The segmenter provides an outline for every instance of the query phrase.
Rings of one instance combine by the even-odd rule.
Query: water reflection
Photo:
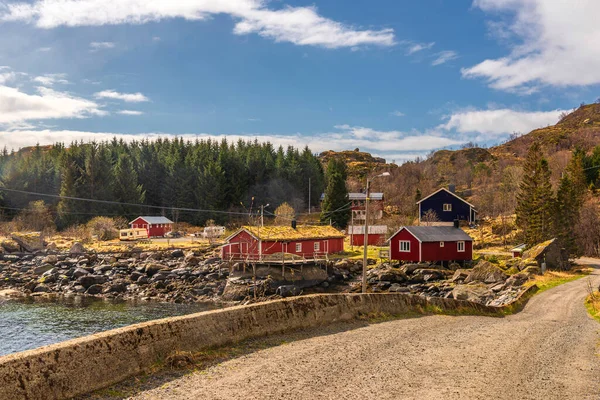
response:
[[[150,320],[199,312],[219,308],[214,303],[202,304],[180,304],[141,302],[117,302],[78,296],[76,297],[47,299],[38,297],[18,300],[0,300],[0,356],[30,349],[116,328]]]

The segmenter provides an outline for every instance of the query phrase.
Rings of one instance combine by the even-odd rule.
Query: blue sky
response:
[[[307,1],[213,0],[123,0],[111,2],[100,0],[54,0],[21,2],[0,0],[0,144],[10,148],[78,139],[103,139],[118,135],[126,139],[163,136],[257,138],[278,144],[309,145],[315,152],[359,148],[397,162],[470,141],[488,145],[505,140],[508,135],[555,123],[562,112],[600,97],[600,30],[594,16],[600,14],[599,1],[491,0],[356,1],[328,0]]]

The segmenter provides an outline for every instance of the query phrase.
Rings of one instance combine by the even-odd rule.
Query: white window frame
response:
[[[443,248],[444,247],[444,243],[442,240],[440,243],[440,248]]]
[[[295,250],[297,253],[302,252],[302,243],[296,243],[295,246]]]
[[[465,252],[465,242],[463,241],[458,241],[457,244],[457,252]]]
[[[314,251],[316,252],[320,251],[320,242],[315,242],[313,246]]]
[[[403,240],[399,241],[399,251],[402,252],[410,252],[411,244],[411,242],[406,240]]]
[[[443,211],[446,212],[451,212],[452,210],[452,204],[450,203],[444,203],[443,206]]]

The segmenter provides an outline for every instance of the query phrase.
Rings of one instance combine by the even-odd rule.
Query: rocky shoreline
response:
[[[0,254],[0,296],[20,294],[30,296],[74,295],[95,296],[109,299],[191,303],[208,301],[246,303],[310,293],[361,292],[362,261],[345,259],[324,264],[288,267],[262,265],[258,267],[240,263],[230,264],[217,257],[216,249],[188,251],[178,250],[147,252],[132,251],[113,254],[96,254],[87,252],[81,244],[75,244],[69,252],[61,253],[51,250],[45,250],[30,254]],[[498,267],[486,261],[481,261],[472,269],[463,269],[456,263],[446,267],[425,263],[404,265],[384,263],[371,266],[367,277],[371,292],[402,292],[431,297],[442,297],[473,301],[488,305],[499,306],[513,302],[526,288],[522,285],[537,271],[535,266],[510,276]]]

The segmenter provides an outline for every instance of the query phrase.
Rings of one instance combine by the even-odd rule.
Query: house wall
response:
[[[149,237],[163,237],[167,233],[172,231],[172,224],[149,224],[141,218],[138,218],[131,223],[131,228],[135,229],[137,228],[142,229],[146,229]]]
[[[409,232],[405,229],[403,229],[390,239],[390,259],[393,260],[405,261],[418,262],[420,261],[419,252],[420,254],[420,242]],[[400,252],[399,242],[405,240],[410,241],[410,252]]]
[[[465,252],[457,252],[457,241],[451,241],[449,242],[444,242],[444,247],[440,247],[440,242],[430,242],[422,243],[422,261],[434,262],[445,261],[463,261],[472,259],[472,242],[468,241],[465,241]]]
[[[259,251],[258,241],[246,231],[241,231],[227,241],[227,245],[223,246],[221,253],[223,259],[228,259],[232,255],[238,256],[243,255],[245,256],[250,255],[258,257]]]
[[[439,221],[444,222],[452,222],[456,219],[463,221],[471,221],[471,207],[466,202],[443,190],[420,203],[420,221],[427,211],[431,209],[436,213]],[[443,204],[452,204],[452,211],[443,211]]]
[[[368,234],[368,245],[375,246],[381,246],[385,243],[386,235],[382,234]],[[353,234],[349,235],[353,246],[363,246],[364,242],[364,234]]]
[[[343,246],[344,238],[331,238],[329,239],[320,239],[283,242],[279,241],[263,241],[262,250],[263,248],[263,254],[272,254],[282,252],[293,254],[306,257],[311,257],[315,254],[314,247],[315,243],[319,243],[319,249],[316,253],[321,254],[327,253],[328,254],[337,253],[343,251]],[[296,244],[301,243],[301,251],[296,252]]]

